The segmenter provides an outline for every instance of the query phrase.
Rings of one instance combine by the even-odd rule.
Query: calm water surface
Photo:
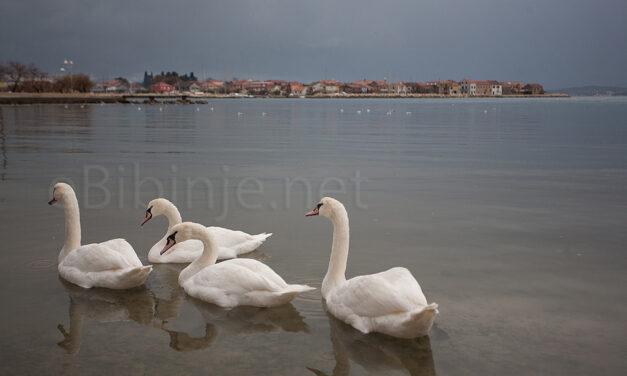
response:
[[[309,375],[378,374],[447,375],[470,374],[552,375],[627,374],[627,99],[474,100],[219,100],[206,105],[117,105],[0,107],[0,167],[1,251],[0,372],[4,374],[163,374],[184,373]],[[411,341],[361,334],[325,314],[319,290],[294,299],[293,304],[274,309],[239,308],[229,311],[188,298],[176,283],[180,265],[157,265],[142,288],[122,292],[80,289],[57,278],[56,259],[63,242],[63,210],[46,205],[57,178],[72,182],[79,196],[84,243],[126,237],[145,263],[148,250],[166,232],[166,219],[159,216],[140,229],[147,201],[160,195],[173,199],[186,219],[256,233],[265,231],[275,233],[258,251],[246,255],[266,262],[289,282],[306,283],[319,288],[327,267],[331,242],[331,224],[327,219],[303,217],[324,193],[344,201],[351,219],[351,249],[346,276],[378,272],[394,266],[406,266],[418,279],[429,301],[440,304],[440,314],[429,337]]]

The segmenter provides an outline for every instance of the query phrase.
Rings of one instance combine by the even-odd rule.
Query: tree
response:
[[[48,74],[42,71],[33,64],[31,64],[27,69],[26,75],[23,82],[21,83],[20,88],[21,91],[30,92],[45,92],[52,91],[53,87],[52,83],[48,79]]]
[[[55,82],[54,87],[55,91],[64,92],[70,92],[73,87],[73,91],[84,92],[89,92],[93,87],[95,85],[88,75],[79,73],[80,74],[74,74],[72,80],[67,76],[59,77]]]
[[[10,61],[7,70],[6,75],[9,81],[12,82],[12,86],[11,91],[16,92],[23,78],[27,75],[28,71],[28,67],[25,65],[15,61]]]
[[[0,82],[4,83],[6,78],[6,75],[8,71],[8,68],[4,65],[0,64]],[[4,90],[4,86],[2,86],[1,88],[0,86],[0,90]]]
[[[120,76],[121,77],[116,77],[115,80],[121,81],[123,83],[127,85],[130,85],[129,81],[125,78]]]

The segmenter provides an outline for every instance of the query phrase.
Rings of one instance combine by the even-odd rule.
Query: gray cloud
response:
[[[57,72],[64,57],[72,57],[76,70],[92,74],[98,80],[121,75],[137,78],[145,71],[175,70],[224,79],[234,77],[279,78],[307,81],[323,78],[346,80],[387,77],[392,80],[419,80],[476,78],[483,79],[537,81],[550,88],[588,84],[608,84],[627,85],[627,50],[625,46],[627,3],[621,0],[571,1],[545,0],[396,0],[381,2],[358,0],[328,0],[308,1],[292,0],[168,1],[158,0],[126,1],[60,0],[54,1],[4,0],[0,5],[0,49],[4,61],[11,59],[34,63],[51,72]]]

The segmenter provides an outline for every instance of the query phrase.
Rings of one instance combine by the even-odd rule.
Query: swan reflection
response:
[[[178,284],[178,274],[183,266],[179,265],[162,264],[154,266],[153,273],[156,278],[151,280],[150,289],[143,285],[130,290],[84,289],[58,278],[69,296],[69,330],[62,323],[57,326],[64,338],[57,344],[69,354],[74,355],[80,351],[84,319],[105,323],[127,321],[134,321],[142,325],[146,325],[168,333],[170,340],[169,346],[177,351],[190,352],[211,347],[220,334],[263,333],[278,331],[310,333],[310,329],[299,312],[290,304],[272,308],[264,308],[243,306],[228,310],[187,296]],[[204,332],[200,337],[193,337],[187,333],[170,329],[168,321],[179,316],[182,306],[186,303],[191,303],[201,315],[205,325]]]
[[[331,374],[335,376],[351,374],[351,362],[358,365],[369,373],[376,374],[385,374],[396,373],[425,376],[436,375],[429,336],[413,339],[401,339],[377,333],[363,334],[349,325],[335,318],[327,312],[330,328],[330,337],[336,364]],[[307,367],[308,370],[317,375],[328,375],[319,369]]]
[[[276,331],[295,332],[310,332],[308,325],[304,322],[303,318],[291,303],[277,307],[265,308],[246,306],[241,306],[228,310],[190,297],[189,300],[201,314],[205,323],[205,334],[201,337],[193,337],[186,333],[168,329],[166,324],[161,328],[170,335],[170,347],[178,351],[187,352],[200,350],[212,346],[219,334],[264,333]]]
[[[134,321],[143,325],[151,325],[154,314],[154,301],[152,293],[143,286],[128,290],[90,289],[83,289],[59,278],[70,298],[69,312],[69,331],[60,323],[57,328],[65,338],[57,344],[71,354],[77,354],[81,347],[83,320],[88,319],[103,323],[125,321]]]
[[[177,264],[154,264],[152,273],[155,278],[151,280],[151,284],[158,284],[152,287],[155,301],[155,308],[154,317],[160,323],[179,316],[180,309],[185,301],[185,293],[178,284],[178,276],[180,272],[185,265]],[[162,289],[167,293],[167,297],[162,297]]]

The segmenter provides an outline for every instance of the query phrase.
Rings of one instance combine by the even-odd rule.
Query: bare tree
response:
[[[20,88],[22,91],[31,92],[43,92],[52,91],[52,83],[48,79],[48,73],[42,71],[33,64],[28,67],[25,78],[25,82],[23,82]]]
[[[72,89],[72,85],[74,91],[83,92],[88,92],[94,87],[94,83],[87,74],[73,74],[73,82],[71,82],[70,77],[66,76],[60,77],[55,81],[54,87],[55,91],[66,92],[70,92]]]
[[[0,64],[0,82],[3,83],[5,81],[8,70],[6,66],[2,64]],[[0,88],[0,90],[4,90],[4,83]]]
[[[28,73],[28,67],[25,65],[15,61],[10,61],[8,67],[6,76],[7,76],[10,82],[12,82],[12,91],[16,92],[20,83],[25,77]]]

